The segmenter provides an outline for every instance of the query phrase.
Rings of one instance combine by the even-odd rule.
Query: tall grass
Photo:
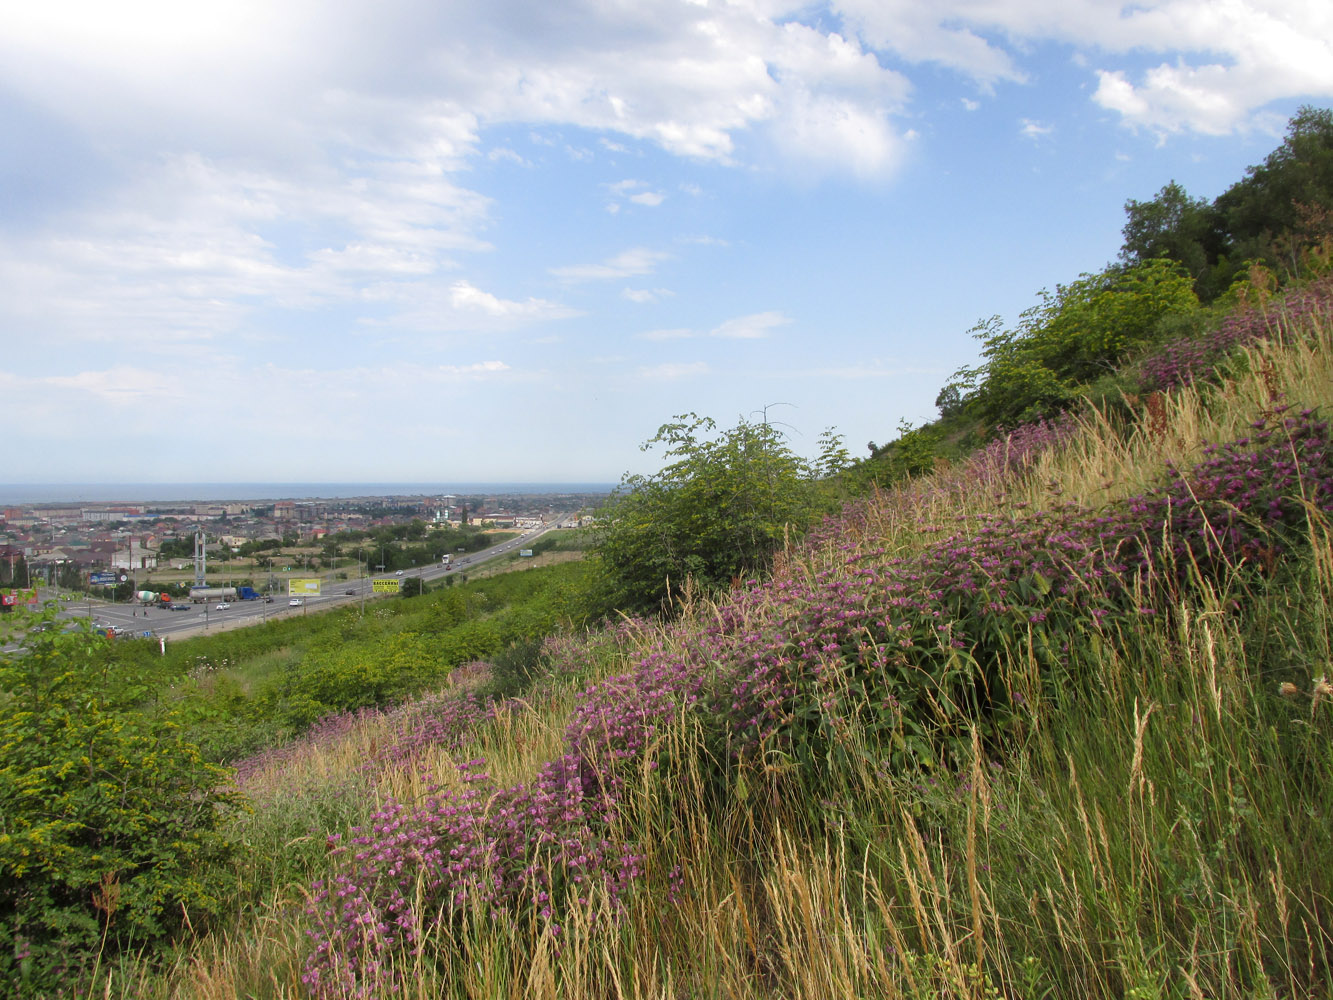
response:
[[[774,579],[713,601],[693,600],[674,627],[626,626],[560,643],[554,671],[522,699],[492,706],[447,741],[438,731],[397,754],[421,714],[369,713],[272,759],[246,777],[254,811],[235,831],[249,846],[246,896],[229,924],[188,943],[158,972],[126,959],[102,976],[108,997],[305,997],[311,949],[313,883],[347,870],[326,839],[376,822],[390,803],[417,803],[468,787],[470,761],[483,757],[493,790],[475,808],[483,823],[571,746],[593,760],[591,736],[621,725],[595,795],[614,795],[615,809],[579,820],[606,846],[632,855],[633,877],[620,883],[590,876],[547,915],[529,887],[496,894],[482,878],[441,896],[425,864],[407,879],[417,943],[344,959],[383,966],[328,995],[496,998],[1062,998],[1325,998],[1333,996],[1333,537],[1325,511],[1306,506],[1299,548],[1280,560],[1230,556],[1213,569],[1188,565],[1135,577],[1132,606],[1153,610],[1085,626],[1076,602],[1063,610],[1077,639],[1053,651],[1037,620],[987,645],[988,696],[1006,697],[950,713],[947,753],[900,753],[909,724],[862,725],[892,714],[872,698],[893,694],[888,644],[850,624],[820,658],[815,682],[787,693],[782,711],[809,712],[811,741],[801,744],[789,720],[754,742],[729,719],[743,669],[800,648],[780,630],[810,614],[827,631],[834,615],[803,603],[806,586],[852,595],[874,619],[878,592],[863,581],[925,551],[964,522],[1073,503],[1092,508],[1150,490],[1168,461],[1183,469],[1203,459],[1205,444],[1241,438],[1257,415],[1280,403],[1333,404],[1330,331],[1319,328],[1284,345],[1249,347],[1230,382],[1158,396],[1133,427],[1089,414],[1055,447],[1000,480],[960,466],[867,503],[780,559]],[[456,689],[417,709],[438,714]],[[554,846],[532,854],[533,865],[554,862]],[[665,670],[692,663],[698,677]]]

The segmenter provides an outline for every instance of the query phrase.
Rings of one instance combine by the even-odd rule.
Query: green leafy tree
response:
[[[163,561],[174,559],[188,559],[193,557],[194,551],[194,544],[193,537],[180,536],[164,539],[161,543],[158,550],[158,558]]]
[[[735,427],[714,436],[715,422],[689,412],[662,426],[641,450],[663,445],[668,465],[653,475],[626,475],[608,505],[598,514],[599,538],[596,547],[615,606],[627,610],[656,612],[680,594],[688,580],[704,587],[716,587],[765,565],[790,525],[804,525],[809,519],[813,470],[788,448],[783,434],[772,425],[741,420]],[[828,456],[836,461],[836,447]]]
[[[1303,106],[1289,122],[1285,140],[1261,164],[1248,168],[1246,178],[1236,183],[1217,199],[1215,206],[1223,219],[1230,246],[1228,253],[1231,261],[1238,263],[1247,259],[1263,259],[1274,266],[1283,263],[1273,259],[1272,238],[1300,226],[1302,207],[1333,205],[1333,110]]]
[[[1130,199],[1125,206],[1127,221],[1122,231],[1124,239],[1119,258],[1128,266],[1164,258],[1177,262],[1194,281],[1196,294],[1210,300],[1220,290],[1211,286],[1212,268],[1225,248],[1225,237],[1221,215],[1204,200],[1190,197],[1182,186],[1173,181],[1161,189],[1152,201],[1142,202]]]
[[[819,438],[819,455],[814,464],[814,470],[817,475],[824,478],[833,477],[851,465],[851,457],[845,445],[843,437],[830,426],[822,432]]]
[[[1180,264],[1195,282],[1195,291],[1204,303],[1223,295],[1254,261],[1289,277],[1300,277],[1305,269],[1304,250],[1330,236],[1327,226],[1319,222],[1333,206],[1333,110],[1304,106],[1290,119],[1283,143],[1211,204],[1192,198],[1174,181],[1162,188],[1151,201],[1127,201],[1121,261],[1133,265],[1155,258],[1167,258]]]

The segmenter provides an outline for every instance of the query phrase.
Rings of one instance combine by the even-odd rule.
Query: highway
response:
[[[435,564],[372,577],[341,581],[323,580],[321,595],[304,597],[302,606],[290,606],[288,596],[275,594],[270,600],[229,601],[229,607],[219,610],[217,601],[200,604],[187,604],[187,610],[170,610],[158,607],[144,608],[134,604],[115,604],[93,601],[75,601],[62,608],[58,621],[89,620],[98,625],[125,629],[135,636],[148,632],[154,637],[182,637],[265,622],[270,619],[282,619],[378,596],[373,593],[373,581],[377,579],[396,579],[401,581],[416,577],[428,582],[469,571],[520,548],[528,548],[540,537],[559,525],[555,522],[523,533],[484,550],[463,555],[454,554],[448,567]]]

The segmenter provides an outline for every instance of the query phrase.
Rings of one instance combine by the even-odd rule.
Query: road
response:
[[[533,529],[479,552],[453,556],[449,567],[434,564],[376,577],[324,583],[329,592],[304,598],[301,606],[292,607],[286,596],[274,596],[271,603],[261,600],[231,601],[229,607],[219,610],[217,601],[206,604],[188,604],[187,609],[174,611],[157,607],[145,608],[129,604],[113,604],[94,601],[73,602],[59,612],[59,620],[88,620],[101,625],[124,628],[136,635],[149,631],[155,637],[180,637],[265,622],[269,619],[282,619],[372,597],[374,579],[406,579],[418,577],[427,582],[466,572],[520,548],[530,547],[538,538],[558,526],[558,522]]]

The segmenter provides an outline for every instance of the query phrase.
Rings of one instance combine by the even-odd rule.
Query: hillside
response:
[[[781,555],[772,574],[691,606],[670,625],[628,619],[613,628],[548,639],[520,698],[483,698],[488,666],[456,670],[448,687],[398,708],[328,716],[301,741],[241,765],[248,808],[226,827],[241,843],[221,920],[157,966],[124,952],[102,963],[98,996],[497,996],[1320,997],[1329,996],[1333,694],[1328,681],[1333,570],[1333,445],[1320,411],[1333,401],[1328,296],[1267,341],[1243,349],[1227,380],[1176,387],[1132,425],[1091,416],[1026,442],[1015,441],[856,504]]]

